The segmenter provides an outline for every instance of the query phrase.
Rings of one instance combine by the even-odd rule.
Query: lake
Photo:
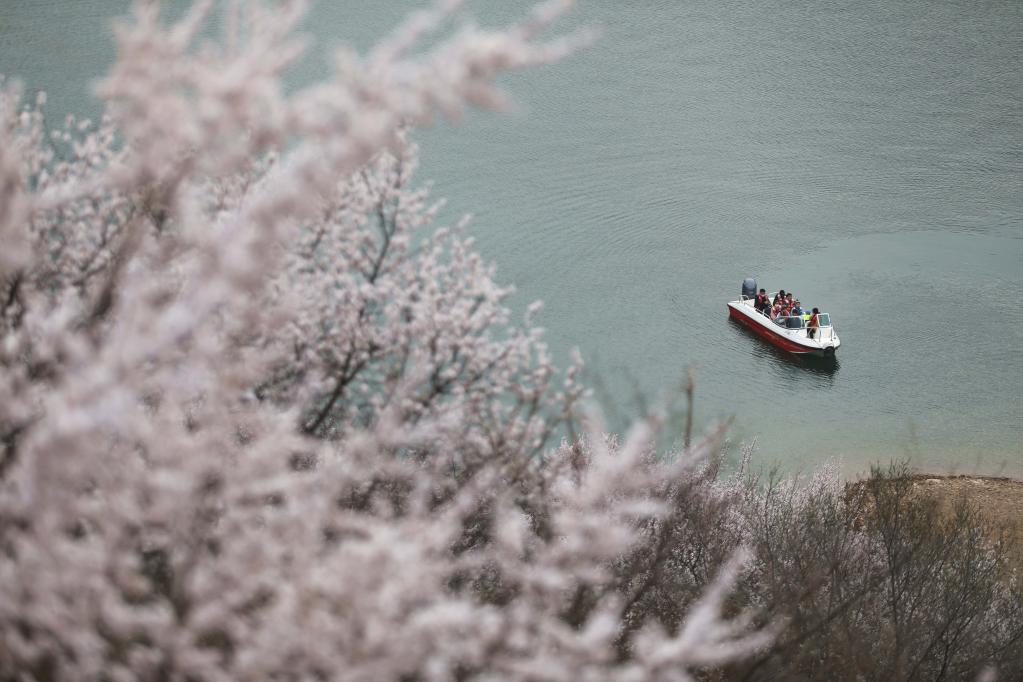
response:
[[[600,27],[600,41],[566,61],[503,80],[521,107],[512,115],[471,114],[456,128],[444,126],[418,134],[423,160],[420,174],[448,201],[447,220],[470,211],[480,250],[499,265],[499,278],[517,284],[516,309],[541,298],[547,305],[539,319],[557,358],[565,365],[570,347],[579,346],[614,428],[621,428],[640,402],[676,389],[690,367],[696,374],[697,422],[702,427],[733,415],[732,443],[757,438],[760,462],[802,471],[836,458],[849,474],[863,471],[872,461],[906,456],[926,470],[1023,475],[1023,312],[1018,303],[1023,285],[1023,2],[1011,1],[725,1],[588,0],[563,25]],[[113,58],[109,21],[129,5],[121,0],[6,0],[0,12],[0,73],[22,76],[29,88],[48,90],[53,121],[72,111],[96,115],[89,84]],[[781,355],[728,319],[725,305],[748,275],[765,288],[793,290],[804,303],[830,312],[843,343],[836,364],[809,364]],[[330,47],[347,42],[363,50],[417,3],[380,0],[373,3],[318,3],[305,25],[316,45],[292,78],[296,85],[324,73]],[[481,24],[500,25],[523,15],[528,3],[488,0],[469,4]]]

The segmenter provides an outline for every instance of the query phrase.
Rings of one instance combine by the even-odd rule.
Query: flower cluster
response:
[[[303,48],[293,33],[304,3],[229,3],[222,40],[196,45],[213,2],[201,1],[174,26],[161,23],[158,3],[141,3],[116,33],[120,55],[99,88],[108,108],[99,124],[69,119],[63,130],[47,133],[40,102],[25,105],[16,86],[2,83],[0,99],[0,667],[12,679],[411,679],[676,680],[764,649],[774,632],[722,617],[723,601],[742,568],[737,554],[671,629],[636,619],[627,576],[615,570],[655,518],[675,518],[662,484],[691,477],[714,446],[706,441],[667,461],[653,460],[650,424],[639,424],[620,447],[592,426],[577,438],[578,365],[558,379],[532,316],[514,325],[492,268],[474,251],[464,227],[433,229],[436,205],[411,183],[417,153],[406,132],[438,114],[455,120],[465,106],[502,107],[496,75],[560,58],[586,37],[541,38],[565,3],[542,5],[528,20],[498,32],[469,28],[419,49],[459,5],[449,0],[412,17],[365,58],[341,52],[334,77],[287,95],[281,77]],[[550,443],[565,432],[573,439],[558,448]]]

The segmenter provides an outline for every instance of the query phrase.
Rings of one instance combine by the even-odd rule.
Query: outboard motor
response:
[[[757,284],[755,278],[745,278],[742,284],[742,295],[743,299],[755,299],[757,292]]]

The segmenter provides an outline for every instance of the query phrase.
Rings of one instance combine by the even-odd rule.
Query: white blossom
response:
[[[740,568],[731,563],[677,634],[644,629],[634,657],[617,656],[623,611],[612,563],[636,543],[641,522],[667,512],[654,491],[664,479],[686,479],[715,447],[709,441],[660,466],[648,462],[654,432],[642,422],[619,448],[592,428],[588,438],[552,448],[584,394],[575,364],[560,382],[529,307],[526,322],[513,322],[494,269],[474,250],[464,222],[446,230],[433,227],[439,205],[411,184],[418,154],[406,131],[440,113],[455,120],[466,106],[500,108],[507,102],[493,82],[500,73],[561,58],[586,36],[540,38],[566,3],[546,4],[522,23],[498,32],[467,28],[420,50],[459,3],[445,2],[414,16],[364,58],[342,51],[333,77],[289,95],[281,80],[304,46],[294,34],[304,3],[231,3],[222,39],[197,45],[213,2],[198,2],[177,25],[161,24],[158,3],[141,3],[117,30],[118,58],[99,88],[108,110],[98,124],[71,119],[54,137],[46,134],[39,102],[24,106],[17,86],[3,83],[0,93],[0,621],[0,668],[18,679],[465,679],[610,680],[684,677],[689,669],[747,656],[772,637],[746,620],[723,620],[720,607]],[[582,591],[591,596],[584,609],[572,602]]]

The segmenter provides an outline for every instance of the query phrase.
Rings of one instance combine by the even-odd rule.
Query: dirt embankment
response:
[[[911,477],[915,491],[936,500],[941,510],[947,512],[951,510],[958,499],[965,499],[975,505],[984,516],[999,526],[1007,528],[1015,534],[1018,543],[1023,547],[1023,481],[1006,478],[962,475],[952,476],[935,476],[923,474],[918,474]]]

